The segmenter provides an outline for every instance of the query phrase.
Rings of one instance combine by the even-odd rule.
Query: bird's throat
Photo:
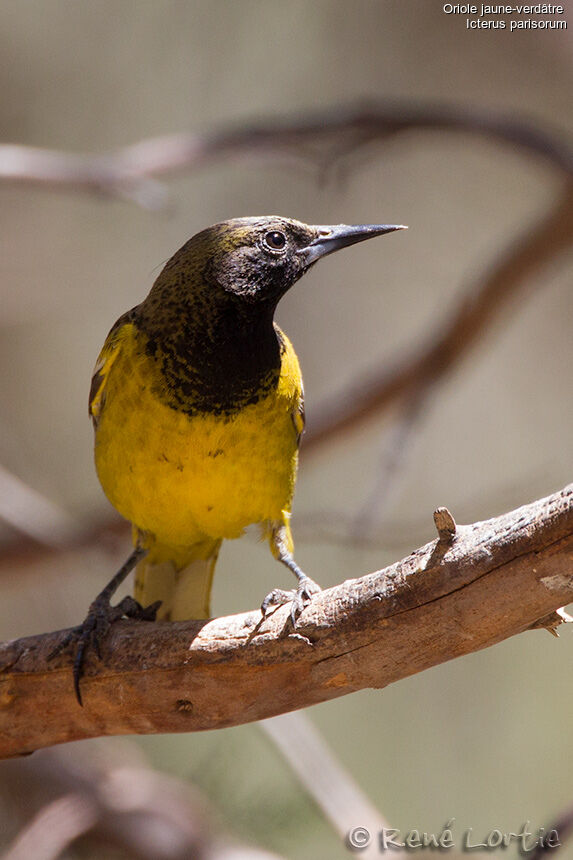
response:
[[[280,333],[273,323],[273,310],[258,306],[242,307],[235,302],[204,303],[196,299],[192,302],[181,300],[162,304],[161,313],[148,313],[144,303],[138,307],[134,322],[141,336],[146,354],[153,360],[160,382],[159,390],[166,403],[173,408],[191,415],[203,412],[229,416],[268,395],[279,382],[282,347]]]

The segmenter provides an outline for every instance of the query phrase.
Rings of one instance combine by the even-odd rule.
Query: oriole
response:
[[[134,552],[92,605],[84,623],[72,633],[78,643],[74,668],[75,691],[81,704],[79,684],[85,650],[91,642],[99,652],[99,642],[112,620],[123,615],[171,620],[209,617],[212,579],[221,540],[237,538],[250,524],[259,524],[275,557],[294,572],[299,582],[295,592],[272,591],[263,602],[263,613],[269,605],[292,600],[292,622],[319,588],[295,563],[289,522],[296,476],[299,444],[304,425],[303,385],[298,360],[290,341],[273,320],[278,301],[318,259],[343,247],[402,228],[398,225],[310,226],[295,220],[272,216],[234,219],[211,226],[191,238],[167,263],[144,301],[119,318],[109,333],[94,369],[89,406],[95,429],[95,461],[100,482],[111,503],[133,526]],[[111,608],[110,597],[132,568],[136,566],[135,599],[127,598]]]

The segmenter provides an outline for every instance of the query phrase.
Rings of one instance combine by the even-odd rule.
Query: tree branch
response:
[[[30,758],[3,763],[0,797],[11,812],[11,823],[20,822],[20,833],[2,855],[2,860],[54,860],[58,858],[110,856],[137,860],[281,860],[278,856],[252,846],[242,846],[229,834],[224,833],[204,798],[186,782],[152,769],[139,749],[123,739],[111,744],[45,750]],[[79,836],[83,837],[77,852],[66,851]]]
[[[480,281],[465,292],[456,308],[446,320],[440,320],[435,330],[416,348],[390,365],[373,369],[362,378],[353,380],[346,390],[338,392],[330,401],[317,409],[304,439],[302,454],[306,457],[327,441],[331,441],[400,400],[417,395],[421,389],[432,388],[466,357],[471,349],[499,317],[503,309],[531,284],[531,279],[573,245],[573,183],[569,181],[550,211],[537,221],[505,252]]]
[[[561,133],[543,129],[524,118],[505,113],[457,105],[423,105],[394,101],[379,101],[332,108],[325,111],[226,128],[210,133],[181,133],[145,139],[116,151],[103,154],[80,154],[15,144],[0,144],[0,180],[75,191],[92,192],[130,199],[139,205],[151,209],[162,208],[167,200],[167,190],[155,177],[201,168],[217,161],[251,158],[270,158],[315,165],[324,173],[365,145],[385,141],[399,134],[414,130],[435,130],[475,134],[511,146],[540,159],[564,174],[573,175],[573,149]]]
[[[429,667],[491,645],[535,625],[553,628],[563,619],[555,611],[573,599],[573,484],[556,494],[496,518],[468,526],[457,526],[450,540],[437,539],[388,568],[319,593],[301,616],[294,632],[288,625],[288,607],[282,607],[262,622],[259,611],[202,622],[152,623],[124,621],[113,626],[103,648],[103,661],[91,657],[83,683],[85,708],[80,708],[74,697],[69,654],[47,662],[46,658],[65,634],[64,630],[0,645],[0,756],[9,757],[52,744],[101,735],[195,731],[241,724],[300,708],[368,687],[379,688]]]

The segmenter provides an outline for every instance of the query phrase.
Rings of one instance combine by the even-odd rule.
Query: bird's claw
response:
[[[102,658],[101,644],[113,623],[124,617],[140,620],[154,621],[161,601],[157,601],[145,608],[131,597],[125,597],[115,607],[111,605],[106,595],[99,595],[91,604],[87,615],[83,623],[71,629],[64,639],[58,644],[48,656],[49,661],[73,644],[77,644],[73,667],[73,675],[74,687],[78,703],[83,706],[80,686],[86,653],[91,646],[101,661]]]
[[[311,601],[313,595],[321,591],[320,586],[307,576],[299,577],[299,583],[297,588],[292,590],[275,589],[266,596],[261,606],[261,611],[264,618],[268,610],[272,606],[277,606],[291,603],[290,619],[294,627],[298,617],[305,608]]]

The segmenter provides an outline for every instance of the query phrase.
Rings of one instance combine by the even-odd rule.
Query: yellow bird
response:
[[[272,320],[279,300],[317,260],[343,247],[402,228],[398,225],[312,226],[278,216],[232,219],[209,227],[191,238],[166,264],[146,299],[119,319],[109,333],[95,366],[90,395],[90,413],[95,427],[95,461],[100,483],[113,506],[133,524],[134,550],[124,565],[92,604],[85,620],[62,645],[77,640],[74,676],[76,693],[81,704],[79,685],[85,651],[90,644],[97,649],[111,622],[121,616],[175,620],[209,617],[213,572],[222,540],[238,538],[249,524],[259,524],[275,558],[284,563],[299,579],[295,592],[273,591],[263,600],[263,613],[272,604],[292,601],[292,622],[319,588],[295,563],[289,522],[296,476],[299,443],[304,426],[303,384],[297,356],[288,338]],[[114,591],[135,566],[135,598],[124,598],[115,608],[109,603]]]

